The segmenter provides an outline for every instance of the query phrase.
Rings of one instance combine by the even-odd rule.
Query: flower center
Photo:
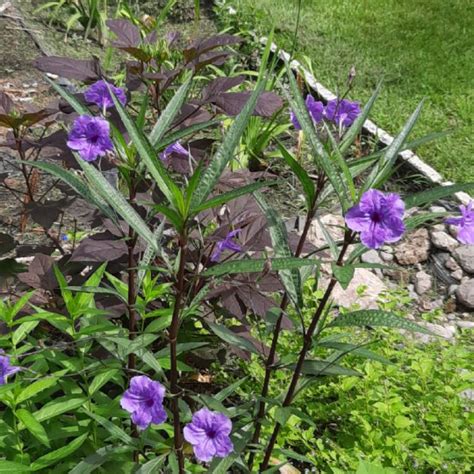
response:
[[[213,429],[215,428],[210,428],[209,430],[208,428],[206,435],[207,433],[208,438],[213,439],[217,436],[217,430]]]
[[[380,212],[378,211],[372,211],[371,214],[371,220],[375,223],[380,223],[382,220],[382,216]]]
[[[150,399],[147,399],[145,403],[148,408],[149,408],[153,407],[154,403],[154,401],[151,397]]]

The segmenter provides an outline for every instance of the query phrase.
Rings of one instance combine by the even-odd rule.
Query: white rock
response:
[[[365,253],[361,256],[361,261],[365,263],[376,264],[383,264],[383,262],[381,258],[376,250],[371,249]]]
[[[427,260],[429,255],[430,243],[429,235],[427,229],[421,228],[407,235],[405,239],[395,248],[395,256],[397,261],[402,265],[413,265]]]
[[[474,321],[456,321],[456,325],[460,328],[465,329],[474,329]]]
[[[335,241],[342,240],[344,236],[344,229],[345,223],[342,215],[327,214],[319,218],[326,231],[332,236]],[[314,219],[309,230],[307,240],[312,244],[318,248],[327,245],[327,243],[322,229],[317,219]]]
[[[456,326],[452,324],[443,325],[426,322],[419,322],[418,324],[424,326],[434,334],[438,336],[451,341],[455,338],[456,334]],[[431,342],[437,340],[437,337],[424,334],[420,333],[416,333],[416,338],[422,342]]]
[[[431,233],[431,240],[434,246],[440,249],[445,250],[451,252],[455,250],[459,246],[459,242],[447,233],[443,231],[435,231]]]
[[[457,270],[451,273],[451,276],[455,279],[459,281],[461,281],[463,277],[463,271],[460,269]]]
[[[459,393],[459,396],[462,398],[472,401],[474,401],[474,389],[466,389]]]
[[[420,271],[415,274],[415,276],[414,283],[416,292],[420,295],[424,294],[432,288],[433,280],[432,276],[427,273],[424,271]]]
[[[393,253],[390,253],[383,251],[380,252],[380,257],[381,257],[383,261],[388,263],[393,261],[394,260],[394,256]]]
[[[460,268],[459,264],[457,262],[453,257],[449,256],[446,260],[445,263],[445,267],[449,270],[454,271],[452,272],[459,270]]]

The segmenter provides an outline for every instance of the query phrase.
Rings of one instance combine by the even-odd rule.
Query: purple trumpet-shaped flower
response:
[[[99,80],[93,84],[84,92],[84,96],[86,100],[90,103],[94,103],[102,109],[108,109],[114,106],[114,103],[109,90],[110,89],[122,105],[126,105],[127,100],[125,92],[122,88],[114,86],[113,84],[108,83],[104,80]]]
[[[69,134],[67,144],[69,148],[78,152],[84,161],[94,161],[97,157],[105,155],[107,151],[113,150],[113,144],[110,138],[110,125],[105,119],[83,115],[77,118],[74,122],[71,130]]]
[[[190,154],[188,150],[182,146],[180,142],[178,141],[168,146],[160,155],[161,160],[165,162],[173,155],[176,155],[181,158],[188,158]]]
[[[0,355],[0,385],[3,385],[7,383],[7,377],[16,373],[22,369],[20,367],[12,366],[10,363],[10,359],[8,356],[4,355]]]
[[[163,423],[167,417],[166,411],[163,407],[163,401],[165,393],[165,388],[158,382],[154,381],[146,376],[136,376],[130,379],[130,388],[124,392],[120,402],[122,408],[132,414],[131,418],[138,428],[142,430],[146,429],[151,423],[156,424]]]
[[[316,101],[312,95],[308,94],[306,98],[305,103],[307,109],[314,123],[318,123],[322,121],[324,117],[324,106],[322,102]],[[301,126],[294,112],[290,110],[290,119],[293,125],[296,130],[301,130]]]
[[[224,239],[218,242],[214,251],[212,254],[211,259],[212,262],[218,262],[223,251],[227,250],[235,252],[239,252],[242,250],[241,246],[233,241],[233,240],[242,229],[237,229],[228,233]]]
[[[462,205],[460,206],[461,216],[446,219],[445,223],[460,227],[457,233],[457,239],[462,243],[466,245],[474,245],[474,201],[470,201],[467,206]]]
[[[184,427],[184,439],[191,444],[195,455],[198,460],[205,462],[211,461],[215,457],[226,458],[233,450],[233,444],[229,436],[232,430],[232,423],[230,419],[223,414],[218,412],[213,412],[206,408],[202,408],[193,415],[192,422]]]
[[[360,233],[360,239],[365,246],[374,249],[381,247],[386,242],[391,243],[399,240],[405,231],[403,220],[405,206],[399,195],[394,193],[385,194],[380,191],[374,189],[370,189],[362,195],[360,202],[355,206],[348,210],[345,217],[345,221],[348,227],[352,230]]]
[[[358,102],[352,102],[348,100],[344,99],[340,100],[339,99],[335,99],[328,102],[324,111],[325,117],[329,120],[334,122],[338,127],[340,126],[349,127],[355,120],[359,116],[361,112]]]

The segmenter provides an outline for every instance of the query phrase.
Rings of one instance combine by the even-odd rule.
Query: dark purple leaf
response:
[[[218,95],[213,99],[208,100],[216,105],[225,113],[231,116],[235,116],[239,114],[251,95],[251,92],[237,92],[233,93],[223,93]],[[270,117],[283,107],[283,101],[279,96],[272,92],[263,92],[259,98],[253,114],[254,115],[265,117]]]
[[[158,40],[158,34],[156,30],[154,30],[147,34],[143,41],[146,45],[147,44],[155,45]]]
[[[85,262],[90,263],[95,262],[99,263],[101,262],[118,260],[127,254],[127,244],[122,240],[96,240],[92,238],[87,238],[82,240],[79,246],[72,255],[70,261],[75,262]]]
[[[9,115],[14,109],[14,103],[12,99],[5,93],[1,91],[0,92],[0,113]]]
[[[112,46],[119,48],[135,47],[141,43],[141,37],[139,28],[129,21],[121,19],[117,19],[115,20],[107,20],[106,23],[109,28],[116,36],[116,40],[112,42]]]
[[[12,236],[5,233],[0,233],[0,255],[2,255],[9,252],[15,248],[16,244],[14,239]]]
[[[58,287],[57,282],[53,269],[54,259],[47,255],[37,254],[29,266],[27,272],[18,274],[19,280],[33,288],[52,290]]]
[[[56,222],[66,206],[69,204],[68,198],[64,198],[57,201],[47,201],[43,203],[31,202],[27,204],[26,208],[30,215],[33,221],[40,225],[47,230]]]
[[[54,74],[64,78],[77,80],[85,82],[92,82],[98,80],[102,75],[100,65],[98,59],[83,60],[54,56],[36,58],[34,63],[35,67],[41,71]]]
[[[46,245],[27,244],[25,245],[21,245],[17,247],[16,252],[17,257],[28,257],[40,253],[46,255],[51,255],[56,248],[57,247]]]
[[[211,52],[209,53],[205,53],[199,56],[195,59],[186,65],[187,68],[192,68],[196,73],[206,66],[211,64],[217,66],[222,66],[225,62],[226,58],[230,55],[226,52]]]
[[[152,59],[152,56],[146,51],[140,48],[134,47],[128,46],[130,47],[121,47],[120,49],[126,52],[132,56],[140,61],[147,63]]]
[[[220,47],[240,43],[242,39],[232,35],[227,35],[218,35],[205,39],[198,40],[191,45],[191,46],[183,51],[186,62],[189,62],[193,60],[198,56],[211,50]]]
[[[203,93],[203,100],[205,101],[215,96],[223,93],[241,84],[245,81],[245,77],[241,75],[242,76],[230,77],[220,77],[213,80],[204,88]]]

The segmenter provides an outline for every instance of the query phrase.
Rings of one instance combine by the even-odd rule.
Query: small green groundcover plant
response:
[[[84,61],[53,57],[38,60],[38,68],[85,83],[78,93],[51,83],[62,99],[56,112],[48,112],[41,138],[28,137],[30,124],[21,120],[6,96],[2,96],[1,125],[11,129],[21,166],[50,173],[70,195],[78,196],[96,211],[91,218],[97,230],[69,252],[50,231],[55,253],[36,255],[28,270],[18,275],[24,293],[1,303],[2,326],[0,366],[1,436],[1,472],[178,472],[275,472],[293,459],[311,466],[318,443],[304,454],[291,450],[292,438],[285,435],[298,398],[305,399],[316,384],[331,389],[330,377],[348,377],[348,385],[364,374],[342,362],[353,353],[376,359],[378,355],[366,349],[367,341],[341,340],[341,331],[382,327],[429,333],[426,328],[390,310],[336,311],[330,298],[337,283],[347,288],[364,252],[398,240],[417,226],[446,216],[423,212],[407,217],[407,211],[473,185],[440,187],[405,197],[385,190],[400,152],[421,111],[421,103],[390,146],[360,159],[353,149],[377,96],[379,88],[363,109],[342,97],[323,105],[308,94],[306,101],[289,66],[284,67],[286,82],[281,87],[287,104],[273,91],[266,90],[267,77],[276,71],[266,48],[252,93],[244,90],[242,76],[224,74],[231,57],[225,48],[238,45],[240,40],[227,34],[201,40],[177,51],[174,37],[160,38],[156,31],[146,32],[124,20],[108,22],[116,37],[115,47],[132,56],[120,75],[126,85],[118,88],[96,60]],[[297,141],[273,140],[287,169],[285,175],[304,197],[305,220],[302,233],[291,233],[268,201],[266,189],[283,187],[286,178],[269,179],[265,172],[233,171],[232,160],[253,114],[271,121],[282,109],[291,110],[291,123],[299,132]],[[337,242],[326,232],[327,246],[317,250],[305,241],[312,221],[327,202],[338,206],[345,220],[343,239]],[[251,392],[238,390],[247,380],[232,362],[234,357],[253,358],[263,366],[262,376]],[[473,208],[466,206],[455,220],[462,243],[474,243]],[[68,168],[40,158],[38,150],[51,145],[62,150]],[[33,220],[55,212],[52,202],[34,202]],[[216,360],[227,375],[225,385],[214,381]],[[319,270],[324,259],[333,272],[325,283]],[[300,407],[310,417],[322,418],[313,404]],[[280,341],[290,335],[294,350],[285,354]],[[303,288],[309,280],[317,297],[308,299]],[[219,127],[223,114],[232,117],[231,126]],[[393,409],[391,400],[380,400],[388,412]],[[291,151],[296,141],[300,145],[297,157]],[[341,406],[350,402],[339,392]],[[279,381],[279,394],[269,391]],[[371,381],[370,366],[364,368]],[[26,153],[33,148],[34,160]],[[117,182],[109,178],[113,169]]]

